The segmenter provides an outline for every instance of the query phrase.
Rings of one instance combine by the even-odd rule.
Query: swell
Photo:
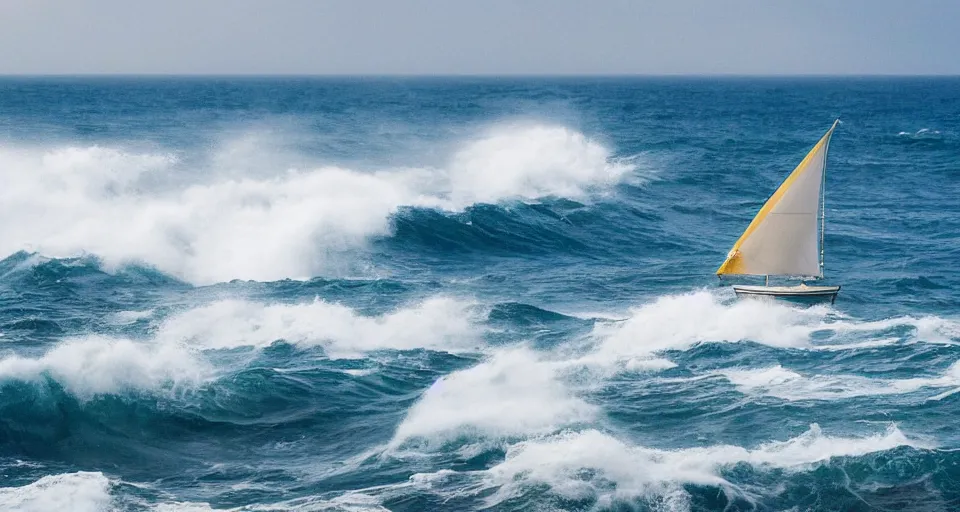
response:
[[[254,367],[232,372],[201,386],[171,394],[156,390],[120,391],[83,399],[48,376],[37,382],[5,381],[0,387],[0,457],[26,458],[37,461],[57,461],[83,467],[119,467],[131,477],[158,465],[177,464],[192,471],[204,470],[208,456],[238,464],[259,450],[265,450],[262,456],[281,457],[270,448],[285,439],[290,444],[289,458],[304,457],[319,461],[333,461],[340,455],[363,448],[355,443],[359,437],[370,442],[389,439],[393,426],[411,400],[410,395],[425,387],[441,373],[467,365],[470,361],[447,355],[430,371],[393,364],[379,367],[377,372],[365,373],[333,365],[295,370]],[[286,355],[295,357],[304,355],[293,351]]]
[[[587,204],[562,199],[546,198],[533,203],[520,202],[509,204],[471,206],[456,214],[447,214],[434,210],[412,209],[401,210],[394,219],[394,228],[390,237],[378,242],[387,251],[400,255],[431,257],[474,255],[479,258],[487,256],[534,258],[580,258],[612,260],[637,257],[638,249],[671,251],[690,247],[667,232],[660,223],[663,219],[648,207],[641,205],[631,206],[633,190],[625,190],[615,201]],[[630,223],[630,229],[623,229],[624,223]]]

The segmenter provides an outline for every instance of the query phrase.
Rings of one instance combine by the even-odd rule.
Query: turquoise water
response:
[[[29,511],[370,510],[950,510],[959,507],[960,389],[960,80],[954,78],[722,79],[52,78],[0,78],[0,509]],[[826,173],[826,281],[844,286],[833,307],[739,300],[713,272],[762,203],[838,116]]]

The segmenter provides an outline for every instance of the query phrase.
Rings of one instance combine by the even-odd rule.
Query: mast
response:
[[[820,186],[820,218],[819,265],[820,274],[819,279],[824,279],[824,246],[825,224],[825,179],[827,164],[827,159],[826,157],[829,153],[830,138],[828,136],[824,150],[824,158],[822,168],[822,174]],[[838,117],[833,124],[830,130],[831,133],[840,121]]]
[[[820,232],[819,271],[820,269],[819,279],[823,279],[824,275],[824,244],[825,222],[825,180],[826,162],[824,162],[823,175],[821,182],[820,199],[821,199],[820,212]]]

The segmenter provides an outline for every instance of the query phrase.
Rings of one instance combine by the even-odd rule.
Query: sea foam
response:
[[[40,356],[8,355],[0,359],[0,380],[40,382],[50,378],[78,397],[86,399],[99,395],[130,391],[190,389],[216,378],[230,368],[216,367],[208,356],[208,351],[246,347],[260,349],[280,340],[305,347],[322,347],[328,358],[360,357],[367,352],[379,350],[405,350],[421,348],[448,351],[482,351],[482,312],[471,302],[445,297],[431,297],[378,316],[365,316],[346,306],[318,300],[299,304],[268,304],[239,300],[224,300],[191,308],[161,320],[151,338],[138,340],[92,335],[65,339]]]
[[[22,512],[43,512],[56,511],[87,512],[103,512],[111,509],[110,480],[100,472],[77,472],[75,473],[56,474],[45,476],[34,482],[20,487],[0,487],[0,509]]]
[[[521,494],[531,485],[548,484],[553,493],[569,498],[596,498],[601,506],[610,504],[613,499],[652,496],[671,499],[680,511],[686,509],[685,491],[679,485],[692,484],[721,487],[736,492],[734,486],[723,476],[723,470],[739,463],[745,463],[760,468],[804,471],[836,457],[850,457],[889,450],[901,446],[923,449],[932,447],[927,443],[909,438],[892,424],[884,432],[862,437],[839,437],[826,434],[814,423],[806,432],[785,441],[771,441],[750,449],[732,445],[719,445],[671,450],[654,449],[635,445],[598,430],[561,433],[552,437],[529,440],[510,446],[503,462],[479,474],[487,487],[497,489],[490,499],[495,504]]]
[[[354,357],[373,350],[391,349],[398,350],[424,348],[451,351],[477,350],[481,342],[478,324],[482,319],[482,310],[472,302],[449,297],[435,296],[379,316],[365,316],[346,306],[317,299],[309,303],[267,304],[243,300],[222,300],[187,310],[164,320],[156,334],[157,339],[166,342],[186,342],[205,349],[217,349],[249,346],[263,347],[280,340],[303,346],[322,346],[329,357]]]
[[[902,379],[889,379],[871,378],[854,375],[803,375],[779,366],[751,369],[733,369],[720,370],[715,373],[724,377],[744,393],[765,395],[793,401],[800,400],[836,400],[868,396],[895,395],[913,393],[925,388],[960,388],[960,362],[953,364],[939,376],[921,377]]]
[[[488,360],[468,369],[452,373],[437,380],[411,409],[397,429],[392,443],[396,445],[409,438],[416,437],[432,440],[467,434],[496,438],[533,435],[553,432],[563,426],[590,420],[598,413],[597,409],[573,394],[559,378],[555,364],[541,359],[540,355],[526,348],[514,348],[500,351]]]
[[[950,343],[960,339],[960,325],[957,321],[933,316],[919,317],[904,316],[875,321],[863,321],[847,317],[828,306],[796,307],[786,303],[760,300],[727,300],[716,293],[699,291],[686,294],[664,296],[632,310],[623,322],[598,322],[593,335],[598,341],[597,356],[612,360],[635,357],[668,350],[686,350],[700,343],[731,343],[749,341],[773,347],[812,350],[832,350],[865,348],[877,345],[876,334],[903,328],[908,331],[892,342]],[[883,339],[882,344],[892,343],[889,339]]]
[[[621,372],[656,373],[677,366],[661,353],[674,350],[687,350],[700,343],[731,343],[749,341],[779,348],[834,351],[867,349],[876,346],[875,334],[903,328],[910,330],[903,339],[881,340],[883,344],[929,340],[938,343],[953,336],[954,321],[931,317],[923,318],[901,317],[879,321],[861,321],[849,318],[826,306],[800,308],[777,302],[757,301],[728,301],[714,293],[700,291],[687,294],[665,296],[632,310],[628,319],[619,322],[601,321],[585,340],[570,340],[562,347],[542,352],[516,348],[487,351],[489,357],[472,368],[455,372],[437,380],[411,409],[397,429],[391,444],[396,446],[413,437],[434,441],[462,435],[491,439],[544,435],[601,417],[599,410],[584,400],[596,387]],[[945,376],[894,381],[879,381],[853,376],[837,376],[831,379],[807,378],[779,367],[763,369],[731,369],[694,377],[697,381],[715,375],[729,379],[744,392],[770,394],[788,399],[818,398],[830,399],[873,394],[905,393],[925,387],[960,387],[952,368]]]
[[[148,265],[193,283],[206,284],[238,278],[265,281],[287,278],[305,278],[342,267],[343,253],[363,248],[370,237],[390,234],[392,215],[403,206],[459,210],[476,203],[555,196],[580,198],[618,182],[635,167],[615,160],[608,148],[578,132],[562,126],[534,124],[512,124],[493,127],[461,145],[442,167],[356,169],[324,165],[270,169],[240,176],[229,168],[245,166],[227,154],[206,159],[218,168],[183,169],[187,162],[173,154],[132,152],[106,147],[71,147],[48,150],[0,150],[0,175],[5,183],[0,193],[0,252],[10,254],[24,249],[55,258],[94,253],[109,267],[134,262]]]
[[[0,360],[0,379],[33,382],[41,382],[48,377],[80,398],[88,399],[99,394],[167,388],[192,388],[213,375],[213,368],[192,350],[180,344],[162,344],[96,336],[87,336],[64,341],[39,357],[7,356]]]

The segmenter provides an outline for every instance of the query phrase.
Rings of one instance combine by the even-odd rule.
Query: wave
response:
[[[297,498],[276,503],[213,509],[208,503],[164,501],[150,504],[134,495],[121,494],[121,481],[106,477],[102,472],[77,472],[45,476],[32,483],[19,487],[0,487],[0,509],[22,512],[44,512],[64,510],[75,512],[101,512],[119,510],[150,510],[156,512],[211,512],[215,510],[234,512],[248,512],[272,510],[281,510],[302,512],[341,511],[385,511],[376,498],[356,493],[347,493],[331,498],[316,496]]]
[[[960,361],[950,366],[942,375],[935,377],[921,377],[905,379],[880,379],[851,375],[817,375],[805,376],[779,366],[754,369],[735,369],[721,370],[714,373],[727,379],[743,392],[749,394],[760,394],[792,401],[805,400],[833,400],[869,396],[894,395],[913,393],[925,388],[960,388]],[[935,399],[945,396],[941,394],[930,398]]]
[[[847,317],[826,305],[803,308],[770,301],[728,301],[713,293],[700,291],[686,294],[665,296],[632,310],[627,318],[619,322],[600,322],[594,328],[594,336],[598,341],[597,354],[612,360],[635,357],[670,350],[686,350],[699,343],[749,341],[773,347],[812,350],[854,349],[875,346],[877,334],[897,334],[898,342],[950,343],[960,339],[960,323],[954,320],[931,316],[917,318],[906,316],[876,321],[861,321]]]
[[[77,512],[100,512],[111,509],[112,497],[110,493],[111,481],[100,472],[77,472],[45,476],[34,482],[21,487],[0,487],[0,509],[22,512],[46,512],[56,510],[69,510]]]
[[[343,268],[343,253],[363,248],[371,237],[391,234],[391,218],[402,206],[458,211],[473,204],[515,199],[530,200],[548,196],[582,198],[616,184],[635,168],[633,163],[616,161],[608,148],[578,132],[561,126],[530,124],[498,125],[460,147],[443,168],[401,168],[368,171],[330,166],[289,170],[275,169],[271,176],[208,178],[225,175],[215,169],[199,169],[187,175],[182,160],[173,154],[136,153],[98,146],[47,150],[0,150],[0,169],[5,185],[0,194],[0,251],[10,254],[23,250],[59,258],[94,253],[111,269],[136,261],[198,285],[236,279],[270,280],[309,277],[326,269]],[[230,157],[211,158],[218,166],[233,167]]]
[[[19,251],[0,260],[0,280],[11,287],[29,287],[39,291],[62,292],[64,287],[59,285],[65,282],[82,282],[87,285],[107,287],[139,284],[155,286],[170,286],[176,288],[184,288],[188,285],[151,267],[140,266],[132,264],[119,268],[104,268],[104,261],[95,256],[89,255],[72,258],[49,258],[37,253]]]
[[[312,497],[299,498],[276,503],[254,505],[231,508],[212,508],[208,503],[197,503],[185,502],[157,504],[150,508],[153,512],[261,512],[279,511],[300,512],[390,512],[387,508],[383,507],[376,498],[362,494],[354,493],[349,493],[332,498]]]
[[[870,322],[852,320],[827,307],[800,308],[766,301],[725,301],[706,291],[660,298],[634,310],[624,322],[598,321],[592,333],[580,342],[573,340],[545,352],[535,352],[524,347],[497,351],[479,365],[444,376],[422,395],[395,432],[391,445],[396,447],[415,437],[430,443],[460,436],[498,438],[548,434],[599,417],[599,410],[579,396],[586,390],[620,372],[657,372],[674,368],[676,364],[655,354],[673,350],[685,350],[699,343],[751,341],[775,347],[811,350],[858,350],[877,346],[876,333],[907,327],[911,332],[904,335],[907,340],[919,337],[936,341],[952,334],[953,322],[934,318],[917,319],[906,317]],[[723,374],[740,386],[750,386],[749,375],[783,380],[783,386],[766,392],[785,394],[793,392],[790,386],[802,383],[798,375],[751,370],[731,370]],[[890,390],[951,385],[951,378],[910,380],[891,385]],[[838,390],[824,383],[822,393],[840,395],[854,391]],[[800,386],[796,396],[809,396],[817,390]],[[759,389],[770,382],[761,382],[752,386]],[[868,339],[861,341],[860,333],[868,333]],[[883,339],[884,344],[902,341]]]
[[[898,137],[914,140],[938,140],[942,139],[942,133],[938,130],[926,128],[922,128],[912,133],[904,131],[897,133]]]
[[[596,383],[621,371],[656,372],[677,366],[670,361],[647,354],[613,361],[591,346],[570,339],[565,343],[545,351],[524,346],[503,348],[490,352],[485,360],[473,367],[451,373],[437,380],[410,409],[395,433],[390,445],[395,448],[414,438],[429,444],[461,437],[491,439],[513,438],[553,433],[564,428],[597,420],[601,410],[579,396]],[[572,318],[538,309],[534,318],[567,319]],[[518,305],[504,305],[513,311]],[[492,316],[504,308],[494,308]]]
[[[538,354],[524,347],[499,352],[490,359],[474,367],[447,375],[436,381],[410,410],[397,429],[391,444],[395,447],[414,437],[432,441],[462,435],[480,435],[493,438],[551,433],[563,426],[591,420],[598,413],[597,408],[572,395],[558,376],[556,364],[542,360]]]
[[[213,368],[193,351],[181,344],[161,344],[95,336],[90,336],[62,342],[41,356],[32,358],[14,355],[0,359],[0,381],[14,381],[43,383],[50,379],[81,399],[88,399],[101,394],[144,390],[193,388],[213,375]]]
[[[259,349],[280,341],[306,348],[321,347],[326,358],[348,358],[379,350],[409,350],[422,348],[449,351],[478,351],[482,344],[480,327],[481,313],[473,303],[445,297],[432,297],[379,316],[365,316],[348,307],[319,300],[303,304],[264,304],[239,300],[224,300],[190,309],[163,319],[149,339],[137,340],[94,335],[66,339],[40,356],[10,355],[0,359],[0,380],[42,383],[51,380],[79,398],[88,399],[98,395],[124,392],[193,389],[229,369],[216,366],[206,352],[245,347]],[[132,315],[142,321],[143,312]]]
[[[317,299],[310,303],[288,304],[266,304],[241,300],[222,300],[188,310],[163,320],[155,335],[156,339],[165,342],[185,342],[204,349],[224,349],[242,347],[264,347],[279,341],[306,347],[320,346],[329,358],[351,358],[376,350],[405,350],[422,348],[449,351],[479,351],[482,344],[478,323],[482,321],[483,311],[473,302],[437,296],[381,316],[365,316],[346,306]]]
[[[806,472],[839,459],[854,457],[906,447],[920,450],[933,448],[929,443],[909,438],[894,425],[889,425],[884,432],[858,437],[838,437],[825,434],[817,424],[812,424],[806,432],[785,441],[771,441],[752,449],[731,445],[719,445],[671,450],[664,450],[635,445],[598,430],[570,431],[520,442],[507,448],[504,461],[487,469],[463,473],[447,470],[435,473],[414,475],[411,480],[435,492],[444,493],[446,480],[458,482],[457,488],[450,491],[451,495],[463,495],[465,488],[479,496],[486,496],[486,505],[492,507],[514,500],[527,498],[540,486],[547,485],[550,494],[566,500],[584,501],[586,507],[593,503],[595,508],[611,508],[618,501],[640,499],[668,510],[690,510],[691,499],[688,485],[722,489],[732,501],[737,496],[753,499],[744,489],[743,479],[750,477],[742,472],[732,472],[738,465],[745,464],[762,471]],[[782,487],[770,486],[760,489],[767,494],[783,491]],[[473,480],[472,484],[464,485],[463,478]]]
[[[507,208],[490,205],[473,205],[454,215],[435,210],[405,209],[393,218],[394,231],[390,238],[379,241],[393,250],[408,248],[417,256],[434,252],[451,252],[462,253],[477,252],[488,256],[492,254],[544,254],[555,255],[559,252],[586,252],[594,249],[596,244],[587,239],[596,235],[594,231],[578,229],[567,215],[586,209],[584,205],[573,206],[562,204],[557,199],[540,199],[536,204],[520,203]],[[599,218],[592,215],[588,222]]]
[[[790,491],[792,480],[788,475],[812,472],[823,466],[838,466],[843,471],[850,457],[857,466],[870,463],[861,457],[903,448],[913,451],[934,449],[932,444],[908,437],[892,423],[883,432],[851,437],[828,435],[815,423],[805,432],[784,441],[769,441],[751,449],[729,444],[668,450],[651,448],[624,441],[599,430],[568,431],[507,445],[503,458],[486,469],[459,471],[446,469],[431,473],[414,473],[407,482],[345,492],[295,498],[276,503],[241,506],[225,509],[238,512],[257,510],[385,510],[384,503],[395,495],[409,499],[411,489],[438,495],[445,501],[467,500],[476,505],[478,500],[486,507],[535,501],[549,503],[554,498],[607,509],[622,501],[640,500],[648,504],[670,505],[666,510],[690,510],[693,495],[699,489],[720,489],[730,502],[774,496]],[[24,486],[0,488],[0,507],[28,511],[69,509],[83,511],[105,510],[119,504],[137,505],[132,508],[171,512],[213,511],[208,503],[171,501],[168,496],[156,496],[148,501],[134,493],[129,495],[123,489],[131,487],[97,472],[48,475]],[[767,485],[766,475],[774,474],[784,485]],[[860,485],[851,469],[849,486]],[[745,464],[757,472],[742,470]]]
[[[663,297],[636,309],[623,321],[597,320],[593,330],[581,339],[567,339],[563,344],[536,351],[524,347],[493,350],[481,364],[443,376],[418,399],[396,431],[391,446],[398,446],[415,437],[430,444],[462,436],[498,439],[549,434],[574,425],[598,419],[601,411],[583,399],[599,384],[618,374],[662,372],[678,365],[661,355],[672,350],[686,350],[700,343],[732,343],[747,341],[779,348],[832,351],[869,349],[884,344],[919,341],[941,342],[954,336],[955,322],[943,319],[902,317],[878,321],[855,321],[826,306],[803,308],[767,301],[726,301],[712,293],[703,291]],[[748,386],[750,375],[774,380],[787,377],[781,373],[750,370],[721,370],[739,386]],[[890,390],[951,385],[950,377],[892,383]],[[779,387],[762,389],[785,396],[794,391],[789,385],[806,382],[794,374]],[[828,383],[823,385],[822,394],[854,393],[856,381],[849,380],[849,391],[835,389]],[[796,388],[799,397],[816,393],[816,386]],[[897,334],[901,337],[876,340],[877,333]],[[752,387],[762,388],[762,381]]]

